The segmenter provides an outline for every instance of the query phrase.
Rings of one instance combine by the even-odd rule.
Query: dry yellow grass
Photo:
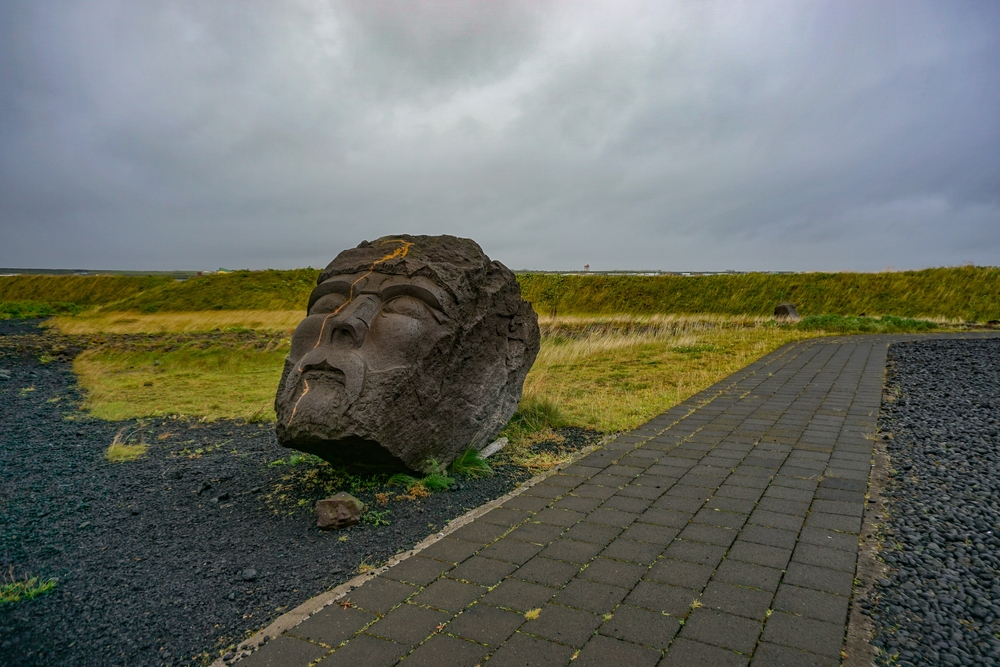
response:
[[[786,343],[823,334],[776,326],[762,318],[713,316],[655,316],[649,317],[579,318],[541,318],[542,328],[550,334],[543,338],[540,352],[525,381],[525,399],[545,399],[556,404],[569,423],[605,431],[620,431],[634,428]]]
[[[242,418],[257,421],[274,421],[272,403],[288,349],[286,341],[274,349],[212,347],[205,349],[193,346],[167,351],[144,351],[101,349],[85,351],[74,360],[74,369],[86,394],[84,405],[96,418],[112,420],[151,416],[178,415],[201,417],[210,420],[221,418]]]
[[[788,342],[825,334],[777,325],[765,318],[709,316],[592,317],[541,318],[543,336],[540,353],[525,382],[525,398],[555,403],[566,423],[609,432],[633,428]],[[285,338],[278,347],[265,349],[183,346],[179,349],[144,351],[105,348],[83,352],[73,364],[88,395],[85,405],[97,418],[114,419],[175,414],[195,417],[273,419],[272,401],[289,345]],[[60,319],[58,326],[66,331],[78,321],[96,331],[148,330],[156,325],[175,331],[193,331],[231,326],[266,325],[265,315],[283,315],[274,313],[224,311]],[[559,462],[559,454],[536,461],[539,470]],[[301,313],[288,313],[289,321],[297,322]],[[283,328],[283,320],[273,319],[272,326]]]
[[[117,432],[112,442],[106,450],[105,455],[106,459],[112,462],[122,462],[135,460],[141,456],[147,451],[148,447],[144,439],[144,434],[131,432],[123,428]]]
[[[276,311],[250,310],[242,311],[219,311],[167,312],[146,314],[134,312],[103,312],[58,316],[49,320],[48,324],[62,333],[82,335],[101,333],[129,334],[136,333],[199,333],[217,331],[252,330],[288,332],[294,329],[303,318],[304,312],[300,310]]]

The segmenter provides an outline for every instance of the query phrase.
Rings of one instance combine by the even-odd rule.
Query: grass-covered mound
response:
[[[313,269],[296,269],[292,270],[241,271],[203,276],[180,282],[172,282],[120,300],[108,306],[106,310],[124,311],[133,310],[144,312],[230,310],[304,310],[311,290],[315,287],[318,271]]]
[[[522,274],[518,277],[524,295],[540,314],[587,315],[682,313],[707,313],[770,316],[777,302],[794,302],[803,316],[833,313],[850,316],[891,314],[900,317],[944,318],[977,321],[1000,319],[1000,267],[956,267],[897,272],[865,273],[740,274],[705,276],[650,276]]]
[[[157,287],[172,285],[177,282],[169,276],[115,276],[105,275],[89,276],[67,275],[19,275],[0,277],[0,302],[22,302],[74,304],[81,307],[108,304]]]
[[[81,311],[83,307],[71,302],[67,303],[63,302],[13,301],[0,301],[0,319],[29,319],[44,318],[62,314],[75,314]]]
[[[770,316],[777,302],[793,301],[803,316],[831,313],[852,317],[890,315],[907,318],[941,318],[980,322],[1000,319],[1000,267],[959,267],[897,272],[865,273],[738,274],[706,276],[569,275],[526,273],[517,275],[524,295],[541,315],[605,315],[704,314]],[[319,271],[311,269],[246,271],[201,276],[180,282],[164,276],[20,276],[0,278],[0,302],[32,302],[44,304],[73,304],[73,308],[99,306],[104,312],[136,311],[140,313],[210,311],[303,311]]]

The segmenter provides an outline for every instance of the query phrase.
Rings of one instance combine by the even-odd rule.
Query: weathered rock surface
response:
[[[275,402],[278,440],[284,446],[310,452],[332,462],[427,471],[448,464],[469,446],[478,450],[490,443],[516,410],[524,379],[540,347],[536,313],[522,297],[514,273],[498,262],[490,260],[474,241],[450,236],[401,236],[379,238],[340,253],[320,275],[309,301],[307,317],[297,326]]]
[[[774,316],[782,318],[798,320],[800,317],[796,309],[795,304],[788,302],[784,302],[777,305],[774,310]]]
[[[339,492],[331,497],[317,501],[315,508],[318,528],[323,530],[338,529],[359,523],[364,509],[364,502],[345,492]]]

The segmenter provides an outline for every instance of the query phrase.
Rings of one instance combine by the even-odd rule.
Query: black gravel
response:
[[[376,503],[375,488],[356,494],[378,513],[366,523],[341,531],[317,531],[311,501],[326,494],[310,486],[309,466],[268,465],[290,453],[276,444],[272,425],[224,421],[207,424],[177,420],[108,423],[83,417],[77,408],[80,397],[69,362],[51,361],[46,364],[9,342],[37,331],[32,322],[0,321],[0,566],[6,576],[56,578],[59,584],[51,594],[0,607],[0,665],[182,665],[207,663],[288,609],[354,576],[362,563],[377,565],[443,527],[447,521],[507,492],[531,475],[522,468],[499,464],[495,477],[460,481],[455,489],[416,500],[391,498],[385,506]],[[104,459],[105,449],[122,426],[142,430],[151,449],[137,461],[113,464]],[[574,450],[594,442],[601,434],[567,428],[563,447]]]
[[[961,665],[1000,666],[1000,493],[1000,339],[977,340],[939,340],[893,345],[889,352],[890,369],[880,425],[890,458],[890,473],[887,487],[888,511],[881,534],[882,557],[890,569],[861,607],[875,619],[878,665],[917,666]]]

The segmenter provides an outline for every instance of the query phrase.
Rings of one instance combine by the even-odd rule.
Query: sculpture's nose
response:
[[[364,342],[372,320],[378,312],[379,306],[378,299],[372,295],[361,295],[345,305],[342,310],[331,317],[327,325],[328,342],[335,346],[360,347]]]

